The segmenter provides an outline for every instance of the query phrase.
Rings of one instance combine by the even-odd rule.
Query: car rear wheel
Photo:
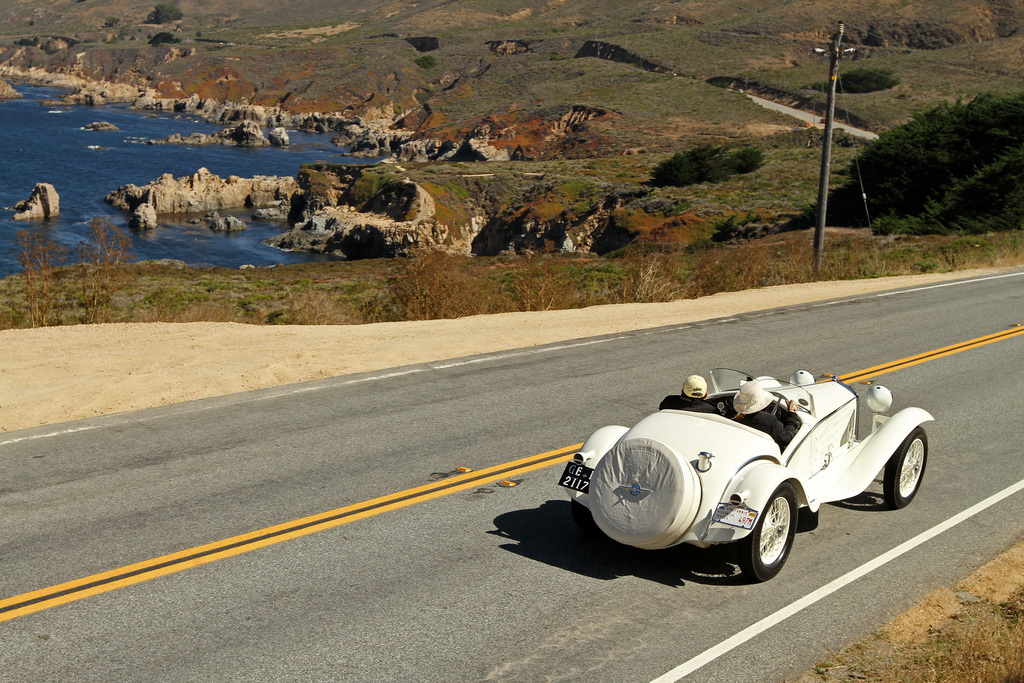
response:
[[[923,477],[927,460],[927,437],[922,427],[917,427],[910,433],[885,466],[883,481],[883,496],[888,506],[893,509],[901,509],[909,505],[917,494]]]
[[[592,514],[589,508],[575,500],[571,500],[572,517],[577,526],[588,536],[596,536],[603,535],[601,531],[595,522]]]
[[[798,512],[795,488],[788,482],[783,482],[771,495],[765,508],[751,533],[738,542],[740,568],[747,577],[755,581],[765,582],[777,575],[788,558],[794,539],[797,524]]]

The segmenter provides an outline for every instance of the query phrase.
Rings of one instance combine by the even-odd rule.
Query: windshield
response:
[[[740,371],[722,368],[716,368],[711,371],[711,381],[709,389],[712,393],[717,393],[729,391],[737,391],[740,387],[741,383],[755,379],[752,375]]]
[[[759,380],[763,388],[777,396],[781,396],[789,400],[796,400],[800,405],[814,415],[812,397],[803,387],[766,376],[755,377],[749,373],[725,368],[716,368],[711,371],[711,380],[709,384],[709,392],[714,394],[738,391],[741,384],[755,379]]]

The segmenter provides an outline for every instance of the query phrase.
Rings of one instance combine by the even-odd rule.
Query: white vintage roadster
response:
[[[882,385],[871,386],[864,398],[873,415],[869,436],[858,439],[858,395],[853,389],[829,374],[817,380],[808,371],[798,371],[786,382],[726,369],[712,370],[707,400],[717,408],[718,414],[663,410],[648,416],[632,427],[606,426],[593,433],[565,469],[558,484],[568,489],[575,522],[586,531],[599,531],[618,542],[645,549],[658,549],[686,543],[702,547],[735,541],[740,569],[752,580],[767,581],[780,571],[792,548],[799,513],[817,515],[820,505],[860,495],[881,475],[883,498],[892,509],[903,508],[913,500],[921,483],[927,459],[927,437],[921,425],[934,419],[927,411],[910,406],[889,417],[881,415],[891,406],[892,394]],[[755,379],[775,396],[775,403],[764,410],[783,410],[795,399],[801,426],[783,452],[770,436],[733,419],[732,399],[743,382]]]

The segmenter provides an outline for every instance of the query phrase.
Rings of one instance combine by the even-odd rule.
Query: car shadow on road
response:
[[[702,549],[687,544],[661,550],[644,550],[621,544],[603,536],[587,534],[573,522],[569,500],[544,502],[539,508],[513,511],[494,518],[495,529],[487,533],[511,540],[500,547],[517,555],[591,578],[610,580],[625,576],[631,576],[673,587],[685,586],[687,582],[712,585],[740,585],[750,583],[741,573],[735,559],[736,547],[732,544],[718,545]]]
[[[830,503],[828,505],[844,509],[859,511],[887,511],[891,509],[886,503],[882,494],[878,493],[865,491],[859,495],[843,500]]]

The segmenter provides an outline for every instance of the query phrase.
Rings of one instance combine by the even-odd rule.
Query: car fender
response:
[[[583,465],[593,469],[597,463],[621,438],[630,429],[623,426],[613,425],[600,428],[591,434],[584,443],[579,452],[583,459]]]
[[[820,492],[820,502],[828,502],[846,499],[858,495],[868,488],[891,457],[911,432],[925,422],[934,421],[933,416],[921,408],[910,407],[902,410],[887,420],[875,431],[854,447],[855,454],[846,470],[833,486]]]
[[[609,450],[620,440],[623,435],[630,430],[626,426],[612,425],[600,428],[591,434],[577,453],[582,459],[582,464],[587,467],[593,469]],[[570,498],[590,508],[589,494],[566,489]]]
[[[743,499],[740,507],[755,512],[760,516],[768,503],[770,497],[781,483],[788,481],[792,483],[796,491],[798,505],[804,506],[808,504],[803,480],[785,467],[768,459],[753,461],[738,472],[719,500],[713,502],[707,512],[706,529],[699,540],[710,543],[717,543],[735,541],[748,535],[751,530],[713,521],[712,516],[720,503],[728,503],[734,494]]]

